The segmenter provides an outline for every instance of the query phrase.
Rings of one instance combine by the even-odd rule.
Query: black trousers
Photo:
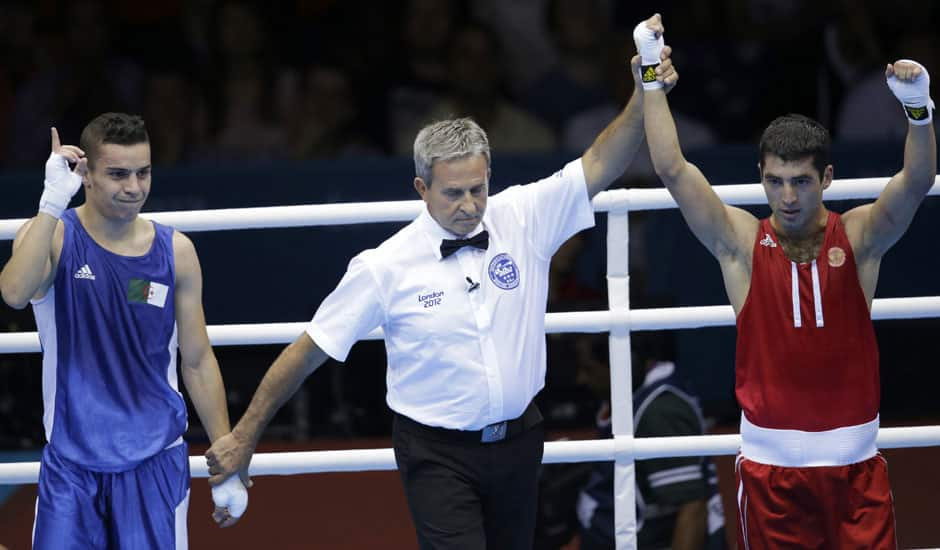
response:
[[[469,441],[464,437],[450,437],[447,430],[423,426],[398,414],[392,432],[395,455],[421,550],[531,550],[533,543],[536,516],[538,476],[544,448],[544,429],[541,423],[509,438],[491,443]]]

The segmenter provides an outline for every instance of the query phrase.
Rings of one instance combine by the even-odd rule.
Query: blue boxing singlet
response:
[[[154,222],[155,234],[150,250],[141,257],[118,256],[98,245],[86,231],[72,208],[63,213],[64,241],[53,284],[44,298],[32,302],[43,352],[44,427],[47,439],[60,457],[93,471],[115,472],[128,470],[179,441],[187,426],[187,410],[177,384],[177,338],[174,301],[175,270],[172,241],[173,229]]]

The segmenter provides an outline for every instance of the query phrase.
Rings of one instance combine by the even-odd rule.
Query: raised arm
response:
[[[7,304],[17,309],[23,309],[32,298],[42,296],[51,285],[57,254],[62,245],[61,231],[57,232],[58,222],[72,197],[81,186],[82,178],[86,170],[86,161],[83,151],[75,146],[61,145],[56,128],[51,128],[52,151],[46,163],[44,189],[40,202],[39,213],[19,230],[13,244],[13,254],[0,273],[0,293]],[[74,170],[69,170],[68,161],[76,164]]]
[[[297,390],[303,381],[326,361],[328,355],[320,349],[308,334],[304,333],[286,347],[268,370],[253,397],[248,408],[231,433],[224,436],[215,442],[206,454],[208,461],[211,484],[221,483],[225,478],[235,473],[240,473],[246,477],[251,457],[263,431],[276,412]]]
[[[637,77],[640,65],[640,56],[634,56],[630,63],[631,73],[634,79],[635,87],[626,107],[597,137],[591,146],[582,157],[582,161],[589,198],[593,198],[599,192],[605,189],[615,180],[622,175],[635,156],[643,140],[643,94]],[[678,77],[670,59],[671,49],[667,47],[660,52],[660,61],[655,78],[669,90],[676,84]],[[654,24],[653,17],[644,23]]]
[[[699,169],[684,158],[680,146],[674,121],[671,114],[664,90],[653,82],[645,82],[643,88],[644,126],[654,169],[678,205],[691,230],[713,255],[720,259],[736,256],[743,251],[749,251],[758,225],[756,218],[746,211],[726,205],[721,201]],[[656,52],[662,45],[662,27],[657,14],[653,25],[638,25],[633,34],[643,63],[642,73],[647,75],[649,66],[659,57]]]
[[[937,171],[936,139],[932,117],[933,104],[929,92],[929,75],[924,67],[913,61],[901,60],[887,66],[885,73],[888,85],[902,104],[910,122],[906,139],[903,168],[890,179],[888,185],[874,203],[856,208],[845,214],[845,224],[850,236],[858,234],[858,243],[853,242],[856,255],[877,261],[903,234],[909,226],[917,209],[934,182]]]

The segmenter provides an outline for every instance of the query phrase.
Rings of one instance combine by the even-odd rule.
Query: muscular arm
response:
[[[758,225],[756,218],[746,211],[726,205],[722,202],[700,170],[694,165],[686,160],[681,151],[675,126],[665,94],[660,90],[646,90],[644,102],[645,127],[654,169],[678,205],[686,221],[695,235],[711,253],[719,259],[723,256],[736,254],[743,250],[749,250]]]
[[[173,238],[176,278],[175,301],[182,379],[211,442],[230,431],[230,426],[224,387],[219,367],[208,338],[202,304],[202,276],[197,254],[191,240],[176,231]]]
[[[884,190],[874,203],[855,208],[842,215],[846,231],[856,257],[859,279],[870,308],[873,299],[882,257],[908,228],[922,200],[934,182],[937,168],[936,141],[933,123],[917,124],[911,121],[905,143],[904,162],[902,170],[892,177]],[[929,102],[929,78],[925,73],[925,69],[915,62],[899,61],[886,67],[887,85],[904,105],[918,105]]]
[[[328,357],[305,332],[284,349],[265,375],[248,408],[235,429],[243,438],[256,442],[260,437],[261,433],[275,413],[297,390],[303,381],[325,362]]]
[[[735,312],[739,312],[745,302],[750,285],[751,249],[759,224],[758,220],[747,211],[726,205],[720,199],[699,169],[684,158],[679,145],[676,128],[663,90],[644,90],[644,123],[654,169],[678,205],[683,216],[693,233],[720,263],[727,293]]]
[[[671,546],[672,550],[701,550],[704,545],[707,527],[706,522],[707,509],[705,501],[700,499],[682,504],[678,510]]]
[[[209,460],[211,478],[209,482],[214,484],[220,482],[233,473],[247,470],[251,455],[263,431],[277,410],[294,394],[305,379],[324,363],[328,357],[305,332],[282,351],[265,375],[248,408],[231,433],[218,440],[206,455]]]
[[[18,231],[13,244],[13,254],[0,273],[0,293],[7,304],[16,309],[23,309],[32,298],[42,296],[51,285],[55,266],[55,260],[62,245],[62,232],[58,225],[59,220],[47,214],[41,213],[24,224]]]
[[[904,163],[902,169],[890,179],[885,189],[874,203],[858,207],[845,214],[845,224],[850,237],[856,236],[853,248],[862,261],[867,258],[880,259],[907,230],[920,204],[934,182],[937,169],[936,140],[933,123],[921,126],[909,125],[904,152]]]
[[[643,140],[643,94],[634,92],[625,108],[598,136],[582,157],[582,161],[589,198],[593,198],[599,192],[605,189],[624,172],[632,161]]]

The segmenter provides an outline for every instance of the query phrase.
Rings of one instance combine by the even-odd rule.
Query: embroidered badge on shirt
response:
[[[777,245],[776,243],[769,234],[770,233],[765,233],[765,237],[760,241],[760,245],[767,247],[776,247]]]
[[[846,257],[845,251],[839,247],[833,247],[828,250],[828,262],[831,267],[840,267],[845,263]]]
[[[496,286],[504,290],[510,290],[516,288],[519,284],[519,269],[509,254],[505,253],[501,253],[494,257],[489,264],[488,273],[491,280]]]
[[[130,303],[146,303],[161,308],[165,307],[165,303],[168,295],[168,286],[160,283],[134,278],[130,279],[127,291],[127,298]]]

